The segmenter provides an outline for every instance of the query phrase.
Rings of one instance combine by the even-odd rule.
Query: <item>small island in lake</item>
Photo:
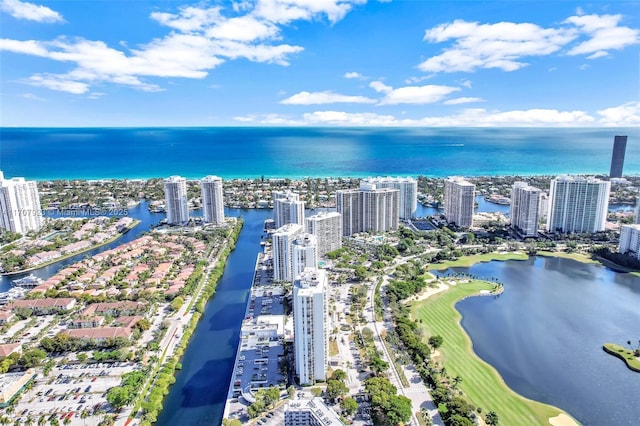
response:
[[[640,372],[640,340],[639,345],[636,349],[628,349],[622,346],[616,344],[608,343],[603,344],[603,350],[608,353],[623,360],[629,369],[636,372]],[[629,347],[631,348],[631,343],[632,342],[628,341]]]

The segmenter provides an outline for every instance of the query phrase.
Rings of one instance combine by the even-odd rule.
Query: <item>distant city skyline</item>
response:
[[[0,0],[0,86],[0,126],[82,126],[272,126],[276,125],[327,126],[519,126],[631,127],[640,125],[638,49],[640,42],[640,8],[637,3],[556,1],[544,2],[483,2],[330,0],[314,2],[298,0],[211,1],[129,2],[125,14],[119,2],[72,2]]]

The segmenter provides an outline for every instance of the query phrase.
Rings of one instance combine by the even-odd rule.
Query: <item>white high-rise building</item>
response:
[[[340,213],[336,212],[321,212],[313,216],[306,218],[306,232],[315,235],[317,239],[317,245],[318,257],[323,257],[329,252],[336,250],[342,247],[342,218]]]
[[[525,182],[515,182],[512,188],[510,208],[510,222],[512,227],[519,233],[521,237],[536,237],[538,233],[539,209],[541,190],[532,186]]]
[[[288,224],[277,229],[272,235],[273,264],[274,268],[274,281],[293,281],[294,277],[292,268],[293,268],[292,246],[293,242],[303,231],[303,227],[298,224]]]
[[[3,174],[0,170],[0,228],[13,232],[24,234],[30,231],[38,231],[42,226],[44,222],[36,181],[27,181],[22,177],[18,177],[10,179],[5,179]]]
[[[603,231],[607,217],[610,188],[610,182],[591,177],[568,176],[562,175],[552,180],[550,190],[550,204],[547,219],[547,230],[553,232],[593,233]]]
[[[294,280],[307,268],[318,268],[318,259],[317,240],[316,236],[308,233],[303,233],[296,237],[292,244],[291,253],[292,251],[292,277]]]
[[[539,206],[538,211],[539,215],[539,219],[543,221],[546,221],[549,209],[550,202],[549,201],[549,195],[545,192],[541,192],[539,199]]]
[[[164,180],[165,205],[167,218],[169,224],[179,225],[187,223],[189,219],[188,214],[186,178],[178,176],[172,176]]]
[[[635,218],[634,223],[636,224],[640,224],[640,196],[639,194],[637,205],[635,211]]]
[[[202,202],[203,215],[205,223],[213,223],[217,225],[224,224],[224,212],[223,189],[222,178],[215,176],[207,176],[200,181]]]
[[[382,232],[397,229],[399,220],[399,190],[391,188],[378,188],[373,184],[362,182],[359,189],[341,190],[336,191],[336,209],[342,216],[342,230],[344,237],[361,232]]]
[[[378,188],[391,188],[399,190],[399,218],[407,221],[415,217],[417,206],[417,181],[411,177],[378,177],[374,178],[368,178],[363,181],[367,183],[373,184]]]
[[[450,177],[445,179],[444,198],[444,202],[445,216],[448,222],[454,224],[459,227],[472,227],[474,205],[475,201],[475,185],[465,180],[461,177]]]
[[[304,226],[304,215],[305,203],[299,200],[299,195],[290,191],[273,191],[272,193],[275,227],[278,228],[290,223],[296,223]]]
[[[329,317],[326,313],[327,306],[326,299],[326,289],[328,285],[328,279],[324,270],[306,269],[295,281],[293,287],[293,309],[294,331],[295,363],[296,371],[301,385],[312,384],[319,380],[325,380],[327,372],[328,333],[330,328],[326,323]]]
[[[620,232],[620,240],[618,249],[618,253],[627,254],[636,258],[640,259],[640,224],[634,224],[632,225],[622,225]]]

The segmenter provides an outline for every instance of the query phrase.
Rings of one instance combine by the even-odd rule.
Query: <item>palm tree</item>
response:
[[[34,422],[34,420],[31,415],[30,413],[26,418],[25,421],[25,425],[28,426],[32,426]]]
[[[80,413],[80,417],[83,421],[83,425],[86,425],[86,420],[85,420],[89,415],[87,409],[85,409]]]
[[[44,426],[46,422],[46,418],[44,416],[40,416],[42,417],[39,417],[38,422],[37,421],[38,425],[39,426]]]

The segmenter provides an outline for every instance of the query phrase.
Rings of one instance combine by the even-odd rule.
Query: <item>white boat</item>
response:
[[[15,287],[18,287],[30,289],[34,288],[41,284],[44,281],[32,274],[19,279],[13,280],[12,283]]]

